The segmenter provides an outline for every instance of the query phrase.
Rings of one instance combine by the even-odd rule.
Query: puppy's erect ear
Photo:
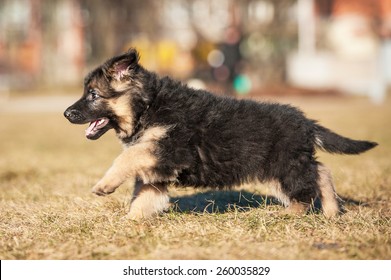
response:
[[[125,53],[119,56],[114,57],[106,62],[103,66],[104,73],[106,77],[120,81],[127,78],[131,76],[132,71],[134,71],[138,66],[139,56],[138,52],[134,49],[130,49]]]

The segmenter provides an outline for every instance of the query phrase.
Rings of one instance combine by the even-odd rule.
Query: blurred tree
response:
[[[155,9],[156,1],[148,0],[139,1],[135,0],[119,0],[115,1],[93,0],[81,0],[84,11],[87,48],[89,49],[87,61],[94,63],[103,59],[110,55],[123,51],[123,47],[136,35],[142,33],[146,33],[152,37],[159,33],[159,29],[155,21],[156,17],[157,9]]]

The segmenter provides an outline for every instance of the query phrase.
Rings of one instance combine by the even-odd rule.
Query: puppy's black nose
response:
[[[79,114],[80,115],[78,111],[74,109],[73,110],[70,106],[70,108],[66,109],[64,113],[64,115],[67,119],[71,121],[79,118]]]
[[[64,115],[68,120],[71,116],[72,115],[71,110],[67,109],[66,111],[65,109]]]
[[[72,123],[78,124],[82,124],[85,123],[84,118],[81,113],[77,110],[70,108],[69,108],[64,112],[64,116]]]

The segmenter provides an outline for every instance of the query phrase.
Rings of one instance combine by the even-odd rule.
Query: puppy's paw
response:
[[[284,215],[295,216],[301,216],[306,214],[309,208],[309,205],[295,201],[291,201],[289,206],[282,211],[280,212]]]
[[[132,210],[132,207],[130,211],[125,217],[128,219],[135,221],[139,221],[143,219],[144,217],[145,219],[143,212],[139,209],[135,209],[133,208]]]
[[[106,184],[103,182],[99,181],[92,189],[92,193],[97,194],[95,195],[103,196],[108,195],[112,193],[116,190],[117,186],[113,186],[108,184]]]

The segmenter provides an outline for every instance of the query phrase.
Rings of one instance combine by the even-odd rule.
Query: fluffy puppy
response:
[[[136,219],[153,215],[166,209],[169,202],[167,191],[167,184],[200,187],[226,188],[252,181],[271,181],[274,186],[275,194],[287,208],[289,212],[297,213],[305,212],[316,199],[320,198],[324,215],[328,217],[338,214],[339,208],[332,178],[327,168],[316,160],[314,151],[318,148],[331,153],[350,154],[358,154],[376,146],[374,142],[353,140],[339,135],[320,125],[316,121],[306,118],[301,111],[291,106],[271,103],[262,103],[216,96],[206,91],[193,89],[168,77],[162,78],[142,67],[139,63],[139,56],[136,50],[132,49],[126,53],[112,58],[88,74],[84,83],[84,92],[81,99],[67,109],[64,114],[70,122],[78,124],[90,123],[85,133],[88,139],[97,139],[110,129],[114,129],[118,138],[122,141],[124,149],[104,176],[93,188],[93,192],[98,195],[109,195],[126,180],[130,179],[136,182],[129,214],[130,218]]]

